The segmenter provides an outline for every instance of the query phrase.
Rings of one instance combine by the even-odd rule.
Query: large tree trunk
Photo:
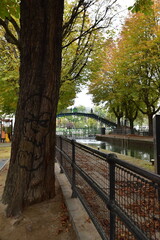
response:
[[[24,207],[48,199],[53,198],[55,194],[54,181],[54,163],[55,131],[56,113],[59,94],[61,63],[62,22],[64,0],[21,0],[21,34],[20,38],[21,54],[20,79],[20,89],[18,107],[17,107],[14,137],[12,145],[11,157],[10,164],[3,196],[3,202],[8,204],[7,211],[7,216],[14,216],[20,214]]]

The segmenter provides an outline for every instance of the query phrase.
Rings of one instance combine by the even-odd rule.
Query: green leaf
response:
[[[4,19],[7,17],[14,16],[15,18],[19,18],[20,14],[20,1],[16,0],[1,0],[0,3],[0,16],[3,20]]]

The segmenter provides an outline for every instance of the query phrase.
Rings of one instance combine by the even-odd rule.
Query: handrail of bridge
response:
[[[89,113],[77,112],[71,112],[67,113],[61,113],[57,114],[57,118],[67,116],[73,116],[71,115],[78,116],[83,116],[94,119],[103,123],[107,125],[112,127],[116,127],[117,125],[116,123],[109,120],[105,118],[99,116],[93,113]]]
[[[72,187],[73,197],[78,197],[84,206],[100,235],[103,240],[136,240],[156,240],[160,239],[160,176],[135,166],[118,158],[113,154],[107,154],[63,137],[57,136],[56,151],[56,159],[60,165],[61,171],[65,173]]]

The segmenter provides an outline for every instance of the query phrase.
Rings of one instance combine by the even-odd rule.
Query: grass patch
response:
[[[8,146],[4,147],[6,146],[2,147],[0,145],[0,159],[9,159],[10,157],[11,148],[12,147]]]
[[[119,159],[126,161],[134,165],[144,169],[148,171],[154,172],[154,166],[152,166],[152,163],[148,161],[139,159],[129,156],[117,153],[115,153]]]
[[[119,159],[126,161],[134,165],[144,169],[151,172],[154,172],[154,165],[153,167],[151,162],[139,159],[129,156],[121,154],[115,152],[107,151],[109,150],[100,149],[99,151],[109,154],[109,153],[113,153],[116,154]],[[92,146],[93,149],[94,147],[97,151],[97,148]],[[91,147],[90,145],[89,147]]]

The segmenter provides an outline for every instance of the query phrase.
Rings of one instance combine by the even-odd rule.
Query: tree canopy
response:
[[[99,46],[95,43],[97,42],[100,43],[102,38],[101,30],[108,27],[112,18],[113,14],[111,14],[112,7],[116,2],[117,0],[110,1],[105,8],[103,4],[103,0],[99,1],[95,6],[95,0],[89,1],[83,1],[81,0],[77,1],[65,1],[65,5],[63,21],[63,32],[62,59],[63,59],[62,63],[61,86],[60,91],[59,108],[58,106],[59,111],[73,104],[73,101],[79,89],[80,84],[84,84],[88,79],[88,75],[90,71],[88,64],[88,60],[93,59],[93,50]],[[3,31],[1,27],[1,32],[5,32],[1,39],[5,37],[6,45],[13,44],[20,50],[20,41],[19,34],[20,30],[19,23],[19,1],[2,1],[1,4],[0,24],[4,29]],[[3,107],[4,110],[10,109],[14,112],[16,110],[9,106],[14,104],[16,107],[17,98],[15,97],[13,101],[9,102],[9,96],[7,101],[5,100],[6,94],[1,97],[1,106],[5,103],[9,105],[7,107]],[[15,68],[16,81],[18,79],[18,75],[17,68]],[[17,65],[19,60],[19,55],[17,58]],[[18,82],[15,81],[16,87],[17,87]],[[4,50],[1,54],[5,55]],[[13,92],[15,87],[13,86]]]
[[[141,12],[145,14],[150,14],[152,11],[152,6],[155,0],[136,0],[133,6],[129,7],[128,9],[132,11],[133,13],[137,12]]]
[[[94,96],[94,101],[98,103],[105,102],[110,108],[112,110],[118,107],[118,113],[121,107],[121,118],[123,115],[131,121],[136,119],[138,111],[140,111],[148,116],[150,132],[152,135],[152,116],[159,111],[158,100],[159,102],[159,84],[160,74],[159,46],[160,42],[159,33],[159,23],[157,22],[159,18],[159,13],[156,9],[156,4],[151,15],[145,15],[142,13],[133,14],[130,18],[127,19],[124,26],[120,37],[117,41],[113,40],[106,44],[105,49],[106,53],[101,58],[103,63],[99,71],[92,76],[93,80],[90,87],[90,91]],[[129,122],[133,125],[133,123]]]

